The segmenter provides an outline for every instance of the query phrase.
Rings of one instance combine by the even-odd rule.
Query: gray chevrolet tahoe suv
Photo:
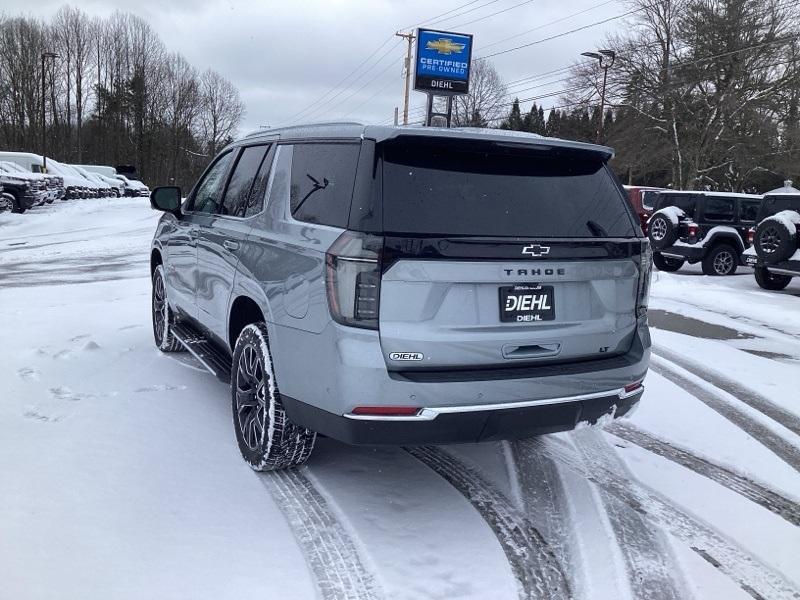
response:
[[[352,444],[434,444],[524,438],[626,414],[639,399],[649,360],[647,302],[651,265],[650,246],[607,163],[613,152],[605,147],[493,130],[382,127],[339,123],[258,132],[228,146],[213,161],[184,201],[178,187],[159,187],[151,194],[152,207],[165,212],[155,234],[151,253],[153,330],[156,343],[163,352],[189,350],[220,379],[230,382],[234,427],[244,460],[257,470],[291,467],[308,459],[318,433]]]

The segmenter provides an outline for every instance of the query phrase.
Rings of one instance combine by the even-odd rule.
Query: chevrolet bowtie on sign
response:
[[[468,93],[472,45],[472,35],[419,29],[417,37],[417,48],[415,64],[415,84],[414,89],[439,95],[459,95]]]

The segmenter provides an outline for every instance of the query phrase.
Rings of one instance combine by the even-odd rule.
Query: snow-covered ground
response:
[[[187,356],[165,357],[153,347],[149,311],[148,247],[157,217],[145,199],[66,201],[20,215],[0,214],[0,599],[344,598],[607,599],[648,598],[796,598],[800,596],[800,394],[800,281],[779,294],[758,289],[750,271],[726,279],[704,277],[692,266],[674,274],[655,273],[651,301],[655,358],[643,401],[632,419],[614,422],[605,432],[591,429],[521,442],[420,449],[356,448],[323,439],[307,467],[283,474],[255,474],[240,460],[233,433],[227,389]]]

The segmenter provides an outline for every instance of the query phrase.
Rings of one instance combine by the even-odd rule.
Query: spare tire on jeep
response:
[[[668,215],[663,213],[657,212],[652,217],[649,222],[648,229],[648,236],[654,249],[660,250],[670,246],[678,239],[678,228]]]
[[[795,233],[788,229],[785,220],[773,216],[765,219],[757,226],[754,238],[754,244],[757,255],[765,264],[774,264],[789,259],[796,250]]]

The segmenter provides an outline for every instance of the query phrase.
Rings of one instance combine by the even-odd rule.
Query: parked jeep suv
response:
[[[743,255],[744,262],[755,268],[755,278],[760,287],[770,290],[780,290],[786,288],[793,277],[800,276],[800,190],[791,187],[791,181],[787,181],[784,188],[780,188],[766,194],[758,216],[758,226],[751,232],[753,244]]]
[[[687,262],[694,264],[700,262],[704,274],[718,276],[735,274],[740,261],[740,255],[749,245],[747,233],[754,224],[763,197],[754,195],[717,192],[697,192],[669,191],[657,193],[653,213],[649,221],[647,231],[653,247],[653,260],[656,267],[664,271],[677,271]]]
[[[337,124],[290,128],[255,134],[227,147],[217,156],[182,203],[179,188],[157,187],[150,196],[153,207],[164,212],[152,242],[152,310],[155,343],[165,352],[189,349],[213,374],[230,383],[235,432],[243,456],[255,470],[283,468],[305,461],[318,433],[352,444],[422,444],[522,438],[625,415],[640,398],[649,360],[647,308],[651,253],[621,188],[606,165],[613,152],[604,147],[545,138],[488,131],[389,127]]]

